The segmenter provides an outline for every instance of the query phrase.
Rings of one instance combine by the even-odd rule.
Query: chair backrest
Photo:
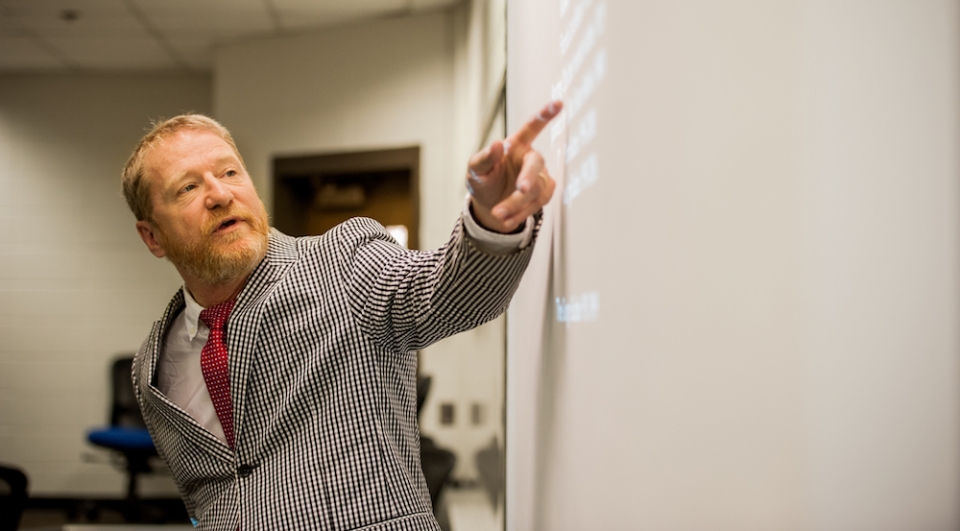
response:
[[[431,387],[432,383],[432,376],[417,376],[417,409],[416,409],[418,417],[419,417],[421,411]]]
[[[131,376],[133,356],[117,358],[111,368],[112,393],[111,425],[126,427],[145,427],[141,412],[134,393]]]
[[[18,529],[22,513],[25,507],[27,498],[27,479],[24,473],[14,468],[0,466],[0,531],[14,531]]]

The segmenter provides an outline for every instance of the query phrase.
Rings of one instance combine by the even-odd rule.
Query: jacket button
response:
[[[237,472],[240,478],[245,478],[249,477],[252,473],[255,467],[254,465],[247,464],[243,464],[238,467]]]

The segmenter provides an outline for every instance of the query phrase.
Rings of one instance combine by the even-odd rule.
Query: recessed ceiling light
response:
[[[80,18],[80,14],[78,10],[74,9],[65,9],[61,11],[60,16],[61,19],[67,22],[74,22]]]

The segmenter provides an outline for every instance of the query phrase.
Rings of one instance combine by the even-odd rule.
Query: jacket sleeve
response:
[[[465,234],[462,219],[458,221],[447,244],[434,251],[411,251],[399,247],[380,224],[368,218],[356,218],[337,227],[332,235],[341,243],[344,281],[347,288],[351,312],[365,334],[391,351],[404,352],[423,348],[446,337],[478,326],[499,316],[506,308],[530,259],[534,245],[507,255],[487,254],[478,249]],[[542,214],[535,215],[534,242],[540,227]]]

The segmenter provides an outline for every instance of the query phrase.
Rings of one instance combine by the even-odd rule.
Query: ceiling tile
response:
[[[452,6],[461,2],[458,0],[412,0],[414,10],[419,11],[424,10],[435,9]]]
[[[20,25],[9,18],[5,17],[0,14],[0,36],[13,37],[29,37],[31,34],[29,30],[23,29]]]
[[[136,0],[137,4],[154,27],[170,38],[183,37],[207,37],[217,40],[237,38],[241,36],[268,33],[274,29],[267,9],[259,2],[238,2],[237,6],[230,8],[205,3],[202,7],[183,7],[174,2],[147,2]]]
[[[461,0],[0,0],[0,38],[4,39],[0,57],[0,70],[18,68],[28,64],[37,69],[60,68],[60,62],[46,50],[61,51],[67,59],[83,68],[130,68],[135,69],[176,68],[175,62],[140,19],[145,19],[191,68],[206,69],[212,64],[212,47],[219,43],[276,33],[273,16],[278,16],[282,30],[306,30],[337,25],[367,18],[450,5]],[[77,10],[78,18],[72,21],[63,20],[63,10]]]
[[[329,0],[322,2],[306,0],[272,0],[279,13],[288,15],[297,14],[304,16],[323,16],[336,19],[357,19],[365,17],[376,16],[407,10],[410,5],[410,0]]]
[[[359,16],[353,13],[318,12],[308,11],[284,10],[279,12],[280,24],[283,30],[301,30],[313,28],[319,28],[338,25],[357,19]]]
[[[122,0],[0,0],[0,7],[10,15],[19,16],[50,16],[58,18],[64,10],[76,10],[80,16],[121,12],[126,13],[127,9]]]
[[[0,26],[0,37],[17,37],[32,38],[32,34],[27,31],[17,27],[6,27]]]
[[[134,17],[125,13],[118,14],[90,15],[69,23],[59,19],[38,18],[32,17],[21,22],[21,26],[29,29],[46,38],[55,37],[105,37],[109,36],[124,37],[136,37],[144,34],[143,25]]]
[[[60,69],[64,66],[52,55],[38,45],[33,39],[24,37],[10,37],[0,36],[0,69],[14,70],[27,69]]]
[[[45,37],[60,36],[84,36],[125,35],[134,36],[142,34],[143,29],[140,23],[119,0],[0,0],[5,5],[0,18],[4,24],[16,26]],[[61,14],[66,9],[76,9],[78,19],[69,21],[64,19]]]
[[[271,0],[274,6],[279,10],[296,10],[304,12],[334,12],[347,13],[352,11],[357,13],[362,12],[392,11],[404,8],[409,4],[409,0],[326,0],[322,1],[310,0]]]
[[[72,37],[48,38],[49,43],[61,50],[83,69],[174,69],[178,67],[155,40],[149,37],[85,38]]]
[[[274,0],[280,17],[281,25],[285,30],[314,28],[325,27],[362,19],[382,16],[403,11],[408,8],[409,0],[335,0],[321,3],[304,0]]]
[[[205,10],[225,12],[234,11],[266,11],[266,5],[264,0],[132,0],[135,5],[144,11],[163,10],[191,11],[200,10]]]
[[[169,43],[189,65],[192,69],[205,70],[212,67],[213,45],[211,39],[203,38],[174,38],[169,40]]]

